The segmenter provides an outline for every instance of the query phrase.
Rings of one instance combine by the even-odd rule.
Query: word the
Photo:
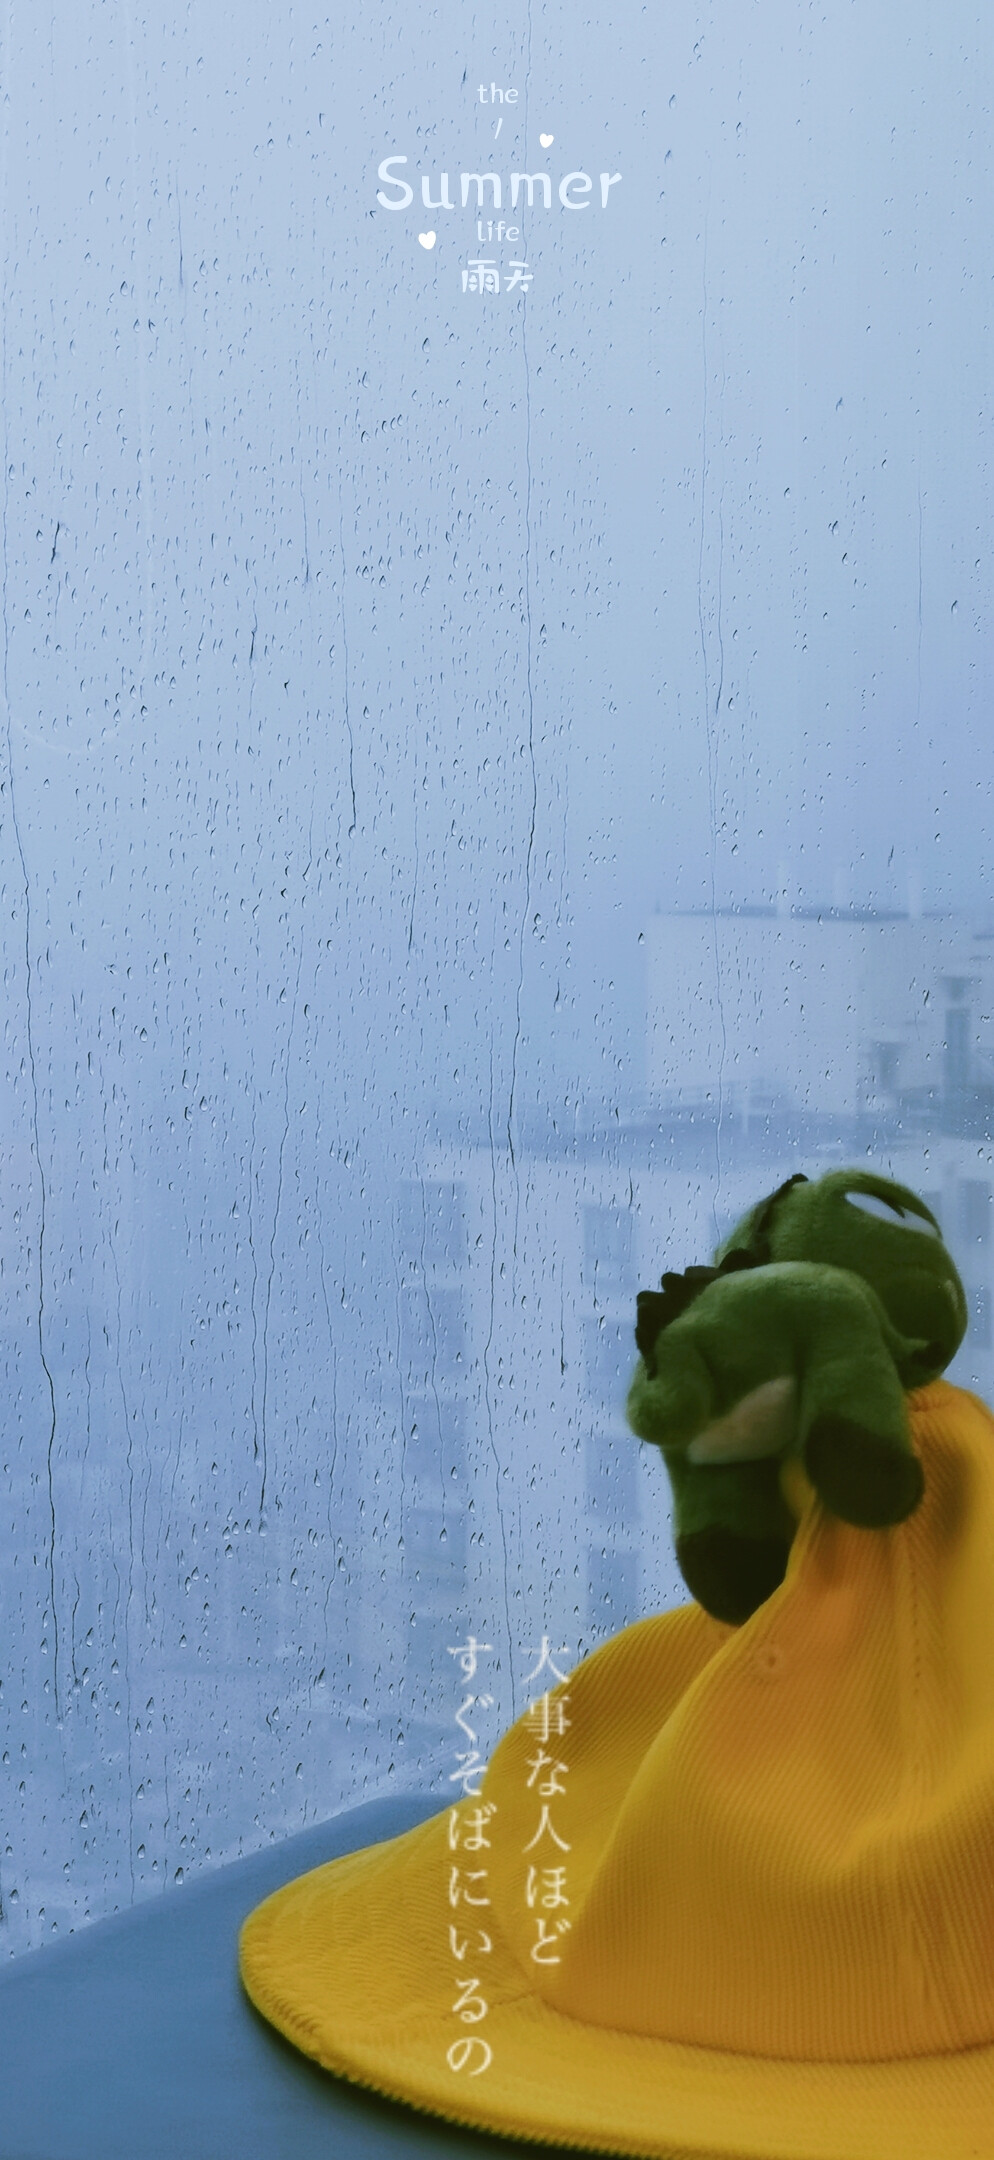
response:
[[[478,94],[481,104],[503,102],[510,104],[516,103],[519,95],[517,88],[512,88],[504,91],[492,82],[490,86],[489,101],[485,85],[480,85]]]
[[[393,200],[379,188],[376,201],[385,209],[398,212],[408,209],[414,200],[414,190],[407,180],[391,173],[390,167],[408,163],[407,155],[395,154],[383,160],[377,169],[377,177],[384,185],[398,191],[399,199]],[[471,185],[476,187],[476,210],[483,211],[485,186],[492,188],[492,208],[499,211],[503,206],[501,176],[491,172],[484,174],[462,172],[459,177],[462,209],[468,206]],[[528,174],[512,173],[510,177],[510,208],[516,208],[523,188],[527,190],[527,208],[535,207],[535,188],[541,187],[541,202],[546,209],[552,208],[552,181],[547,173]],[[565,174],[558,185],[559,202],[564,209],[579,211],[591,206],[587,200],[573,200],[573,196],[590,196],[594,182],[586,172],[577,170]],[[425,209],[454,211],[458,206],[450,199],[448,172],[440,173],[441,190],[436,200],[431,197],[431,174],[421,174],[421,199]],[[603,172],[599,175],[601,208],[606,210],[610,189],[621,182],[622,175]]]

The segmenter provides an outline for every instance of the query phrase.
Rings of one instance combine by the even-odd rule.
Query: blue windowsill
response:
[[[443,1808],[446,1797],[405,1796],[376,1800],[209,1875],[12,1963],[0,1978],[0,2160],[333,2160],[483,2160],[487,2153],[528,2151],[520,2141],[471,2132],[390,2103],[326,2074],[291,2047],[252,2009],[237,1980],[237,1938],[242,1921],[258,1902],[287,1881],[346,1852],[398,1835]]]

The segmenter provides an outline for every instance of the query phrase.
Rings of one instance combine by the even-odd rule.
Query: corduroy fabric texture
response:
[[[691,2160],[994,2160],[994,1417],[978,1399],[939,1380],[909,1397],[913,1439],[925,1467],[925,1497],[907,1522],[882,1532],[851,1528],[828,1515],[801,1473],[784,1481],[801,1516],[784,1583],[742,1628],[725,1627],[691,1604],[638,1623],[608,1641],[552,1692],[570,1722],[542,1745],[530,1710],[501,1739],[479,1793],[401,1837],[329,1864],[280,1891],[248,1918],[240,1943],[243,1983],[259,2010],[302,2050],[330,2070],[428,2112],[516,2137],[595,2151]],[[534,1961],[538,1905],[525,1899],[529,1864],[561,1867],[569,1902],[556,1965]],[[565,1766],[548,1817],[561,1844],[525,1850],[540,1818],[538,1752]],[[446,2050],[466,2030],[485,2037],[493,2054],[482,2075],[452,2070]],[[488,1908],[450,1907],[452,1867],[485,1867]],[[453,2008],[471,1971],[488,2006],[485,2020],[464,2026]],[[486,1849],[459,1851],[460,1831],[474,1809],[491,1804]],[[456,1919],[474,1945],[483,1925],[493,1947],[457,1966],[448,1930]]]

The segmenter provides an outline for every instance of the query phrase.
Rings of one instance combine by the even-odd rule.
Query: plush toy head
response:
[[[748,1213],[717,1249],[716,1263],[741,1250],[757,1262],[813,1261],[847,1269],[863,1278],[875,1292],[896,1330],[920,1344],[898,1366],[902,1387],[917,1388],[938,1376],[952,1360],[965,1335],[968,1315],[964,1290],[933,1214],[912,1191],[871,1172],[838,1169],[812,1182],[798,1175]]]

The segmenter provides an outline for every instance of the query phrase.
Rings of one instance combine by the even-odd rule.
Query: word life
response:
[[[440,188],[436,199],[431,193],[433,174],[421,173],[421,201],[425,209],[451,211],[468,208],[471,188],[476,188],[475,210],[480,214],[487,206],[498,212],[504,207],[502,176],[496,173],[462,172],[459,176],[460,204],[451,199],[449,173],[439,173]],[[407,210],[414,201],[414,189],[407,179],[390,171],[392,167],[408,165],[407,155],[396,154],[382,160],[376,172],[381,185],[376,198],[383,209],[396,212]],[[523,190],[527,190],[526,208],[536,206],[536,189],[541,189],[540,203],[547,211],[552,208],[552,179],[548,173],[512,173],[510,177],[510,209],[517,208]],[[567,172],[558,183],[558,201],[563,210],[584,211],[590,207],[595,181],[583,170]],[[607,209],[611,189],[621,183],[622,174],[599,173],[600,208]],[[489,187],[493,194],[489,206],[484,203],[484,189]],[[384,192],[385,187],[396,191],[396,199]]]

